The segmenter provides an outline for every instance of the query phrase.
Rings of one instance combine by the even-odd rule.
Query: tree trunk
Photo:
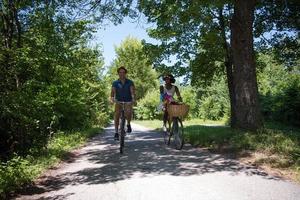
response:
[[[231,22],[231,41],[233,61],[233,80],[235,96],[234,100],[235,104],[234,110],[236,118],[236,122],[233,127],[238,128],[250,130],[256,130],[262,127],[262,120],[259,103],[258,96],[258,91],[256,75],[256,68],[254,55],[253,42],[253,27],[252,27],[254,18],[255,0],[235,0],[234,9],[234,13]]]
[[[223,41],[223,47],[225,51],[225,63],[224,63],[226,71],[227,82],[228,90],[229,88],[230,106],[231,111],[230,114],[230,123],[231,127],[234,127],[236,123],[235,108],[235,95],[233,81],[233,72],[232,68],[233,68],[232,54],[230,44],[228,44],[226,36],[226,31],[224,18],[223,13],[223,8],[220,8],[219,11],[219,20],[221,32],[221,34]]]

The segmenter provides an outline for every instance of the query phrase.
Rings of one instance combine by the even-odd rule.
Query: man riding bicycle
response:
[[[175,84],[175,79],[173,75],[169,74],[162,77],[165,82],[165,85],[161,85],[160,87],[160,91],[161,99],[164,103],[163,108],[164,112],[163,119],[163,128],[165,132],[167,129],[166,124],[168,120],[167,104],[170,104],[174,102],[174,94],[176,93],[177,96],[179,101],[182,102],[182,99],[179,90],[177,86],[173,85],[174,82]]]
[[[117,141],[119,138],[118,130],[121,106],[122,105],[117,102],[129,102],[125,104],[125,117],[127,121],[127,132],[129,133],[132,131],[130,123],[132,114],[132,104],[135,100],[135,89],[133,81],[130,80],[126,78],[127,70],[124,66],[120,66],[117,70],[119,77],[120,78],[112,83],[111,98],[111,102],[115,102],[116,100],[115,108],[114,121],[115,129],[115,133],[114,137]]]

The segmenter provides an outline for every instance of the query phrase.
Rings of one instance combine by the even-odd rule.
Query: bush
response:
[[[274,97],[274,103],[273,101],[274,109],[274,118],[279,121],[281,121],[294,125],[300,126],[300,76],[293,76],[287,84],[283,89],[283,90],[279,95]]]
[[[67,152],[79,146],[84,143],[87,139],[94,135],[99,133],[99,128],[93,128],[86,131],[78,132],[59,132],[54,135],[49,142],[46,148],[41,149],[37,147],[30,149],[30,154],[25,157],[21,157],[16,154],[9,160],[6,162],[0,162],[0,199],[6,199],[7,192],[13,192],[24,185],[32,182],[41,172],[57,163],[61,159],[65,157]]]
[[[300,74],[296,71],[287,71],[283,65],[277,63],[271,55],[265,54],[267,55],[260,55],[259,60],[261,60],[263,67],[258,74],[258,81],[259,85],[260,99],[262,110],[264,117],[268,120],[274,120],[283,122],[289,124],[300,126]]]
[[[148,92],[147,93],[144,98],[141,99],[138,103],[134,113],[135,114],[135,118],[139,120],[146,120],[161,119],[162,114],[158,111],[158,107],[160,103],[159,95],[159,91],[157,90],[152,90]]]
[[[26,159],[22,158],[19,156],[14,156],[12,159],[5,163],[1,163],[0,168],[0,197],[5,198],[4,193],[8,192],[8,191],[12,192],[13,191],[19,186],[31,182],[34,175],[30,166],[30,162]]]
[[[207,87],[202,89],[201,94],[199,112],[199,117],[206,120],[206,119],[213,120],[219,120],[229,115],[230,105],[228,90],[224,77],[222,78],[218,77],[218,79],[215,78],[211,85]]]
[[[189,111],[188,118],[196,118],[198,116],[199,104],[200,103],[197,97],[197,93],[196,90],[189,86],[187,87],[178,88],[182,91],[180,91],[184,104],[185,102],[188,106],[189,104]]]

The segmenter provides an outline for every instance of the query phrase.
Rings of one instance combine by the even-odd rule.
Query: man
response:
[[[119,120],[120,116],[121,106],[122,105],[117,102],[128,102],[128,104],[125,104],[125,117],[127,120],[127,132],[131,132],[132,131],[130,123],[132,114],[132,104],[135,100],[135,89],[133,81],[130,80],[126,78],[127,70],[124,66],[120,66],[117,70],[119,77],[120,78],[112,83],[111,97],[111,101],[114,102],[116,101],[115,108],[114,120],[115,130],[115,140],[119,139],[118,129],[119,125]]]

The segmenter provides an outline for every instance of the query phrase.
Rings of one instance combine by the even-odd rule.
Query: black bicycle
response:
[[[120,129],[119,127],[120,132],[119,136],[120,144],[120,153],[123,154],[125,139],[126,132],[125,131],[126,120],[125,115],[125,104],[131,104],[131,102],[122,102],[119,101],[115,103],[121,104],[120,121]]]
[[[164,131],[164,140],[165,144],[169,145],[172,143],[175,147],[177,150],[181,150],[183,148],[184,142],[184,129],[181,117],[175,115],[179,113],[180,112],[173,112],[173,110],[169,110],[168,112],[172,112],[173,116],[171,120],[171,126],[169,123],[169,128]],[[185,112],[188,112],[188,106],[186,110]],[[177,109],[176,107],[173,108]]]

